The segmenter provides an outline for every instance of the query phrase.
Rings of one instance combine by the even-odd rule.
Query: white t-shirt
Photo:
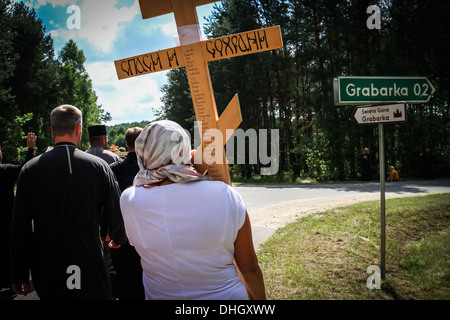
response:
[[[243,226],[245,219],[245,207],[239,194],[231,187],[223,182],[207,180],[182,184],[176,183],[152,188],[132,187],[125,190],[121,197],[121,208],[129,241],[135,248],[141,257],[141,262],[143,269],[143,280],[147,299],[215,299],[219,300],[236,299],[248,299],[245,288],[238,276],[233,262],[234,256],[234,243],[239,229]]]

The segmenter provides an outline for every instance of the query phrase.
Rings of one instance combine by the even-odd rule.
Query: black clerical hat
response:
[[[100,136],[107,135],[106,128],[106,126],[104,125],[94,125],[88,127],[89,137],[98,136]]]

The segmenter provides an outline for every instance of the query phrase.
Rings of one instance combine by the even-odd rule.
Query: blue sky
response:
[[[35,9],[38,17],[43,20],[47,32],[51,34],[54,42],[55,53],[59,52],[69,39],[73,39],[84,53],[86,58],[85,67],[92,81],[94,89],[98,97],[98,104],[111,114],[113,120],[107,124],[113,124],[146,120],[150,121],[155,117],[151,109],[157,109],[162,105],[161,98],[161,86],[167,82],[166,71],[118,81],[114,66],[114,61],[120,59],[176,46],[175,38],[177,31],[173,14],[169,14],[149,19],[142,19],[139,7],[138,0],[26,0],[17,2],[23,2],[29,7]],[[66,12],[70,5],[77,5],[80,9],[80,29],[68,29],[68,22],[73,15],[72,11]],[[201,26],[205,21],[203,16],[209,16],[214,4],[212,3],[197,8],[197,13]]]

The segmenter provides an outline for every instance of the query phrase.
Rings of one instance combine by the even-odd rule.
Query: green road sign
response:
[[[334,79],[334,93],[336,105],[349,105],[386,102],[394,102],[403,101],[407,103],[423,103],[428,102],[435,89],[429,80],[425,77],[365,77],[349,76],[347,77],[338,77]]]

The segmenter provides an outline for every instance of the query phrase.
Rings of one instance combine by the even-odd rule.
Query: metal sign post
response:
[[[406,103],[427,103],[436,90],[431,82],[425,77],[378,77],[356,76],[344,76],[335,78],[333,82],[335,103],[337,105],[348,105],[369,104],[361,106],[355,108],[351,116],[354,121],[359,125],[369,125],[378,124],[379,149],[380,182],[381,240],[381,280],[385,281],[386,263],[385,259],[386,253],[385,188],[385,178],[384,126],[385,123],[399,123],[407,121],[406,108]],[[377,104],[379,103],[391,103],[389,104]]]
[[[385,181],[386,177],[385,166],[384,129],[384,124],[407,122],[406,106],[406,102],[397,102],[399,103],[361,106],[355,108],[352,114],[352,117],[355,122],[360,125],[369,125],[378,124],[379,150],[380,184],[380,209],[381,215],[380,224],[381,232],[380,236],[381,240],[381,280],[384,281],[385,279],[386,263],[385,259],[386,255],[386,235],[385,228],[386,224],[385,219]]]
[[[386,244],[385,221],[385,167],[384,162],[385,164],[384,141],[384,128],[382,123],[378,125],[379,147],[379,155],[380,177],[380,205],[381,217],[380,221],[381,227],[381,280],[384,281],[385,279],[385,266]]]

